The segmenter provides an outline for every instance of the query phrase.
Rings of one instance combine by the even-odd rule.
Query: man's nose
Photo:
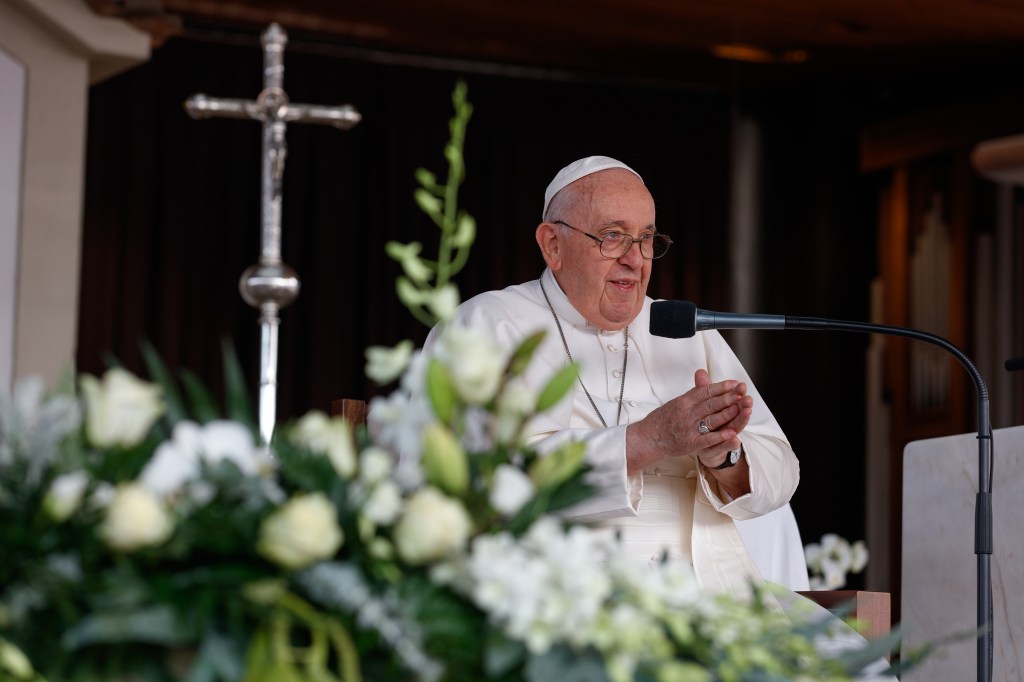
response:
[[[617,259],[626,264],[632,265],[634,266],[642,264],[643,259],[641,251],[641,241],[633,241],[630,245],[626,252]]]

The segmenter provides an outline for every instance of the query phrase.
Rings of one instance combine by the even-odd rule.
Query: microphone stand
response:
[[[784,329],[819,330],[832,330],[887,334],[915,339],[941,347],[954,355],[967,371],[974,382],[978,396],[978,489],[975,512],[975,553],[977,557],[977,621],[979,632],[977,643],[977,682],[991,682],[993,651],[993,617],[991,575],[991,560],[993,541],[993,519],[991,489],[992,481],[992,433],[990,419],[988,390],[978,369],[961,350],[942,337],[918,330],[888,325],[802,317],[784,316]]]

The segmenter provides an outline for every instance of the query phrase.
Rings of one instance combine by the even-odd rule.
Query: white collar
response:
[[[551,268],[545,268],[540,280],[554,310],[558,317],[570,324],[575,328],[587,330],[594,332],[603,332],[600,328],[589,321],[573,306],[559,285]]]

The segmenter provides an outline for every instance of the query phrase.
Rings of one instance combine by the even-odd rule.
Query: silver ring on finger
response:
[[[698,426],[698,432],[702,435],[708,434],[712,430],[704,419],[700,419]]]

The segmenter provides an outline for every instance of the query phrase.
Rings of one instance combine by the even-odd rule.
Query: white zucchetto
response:
[[[641,176],[634,170],[618,160],[605,156],[591,156],[576,161],[561,169],[550,183],[545,192],[544,208],[542,214],[542,221],[545,217],[548,207],[553,197],[562,189],[573,182],[593,173],[604,170],[615,168],[622,168],[632,173],[642,180]]]

